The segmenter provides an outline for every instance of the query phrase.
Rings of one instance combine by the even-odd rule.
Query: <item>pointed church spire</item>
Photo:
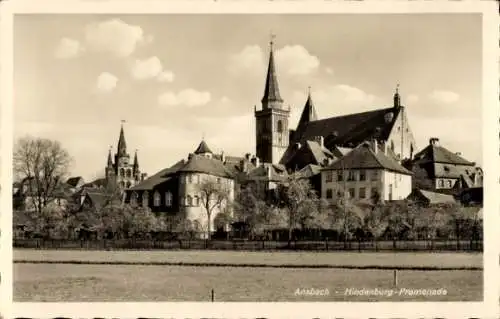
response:
[[[120,121],[122,122],[120,132],[118,144],[117,153],[119,155],[126,155],[126,143],[124,135],[124,131],[123,124],[125,122],[124,120]]]
[[[266,80],[264,93],[263,97],[261,101],[264,109],[270,108],[269,107],[270,102],[277,102],[282,103],[283,101],[280,95],[279,89],[275,67],[274,58],[273,48],[275,35],[271,33],[270,50],[269,61]],[[271,108],[273,104],[271,103]]]
[[[212,152],[208,146],[204,139],[202,139],[202,140],[197,148],[194,152],[194,154],[212,154]]]
[[[107,167],[111,167],[113,166],[112,157],[112,146],[110,146],[108,154],[107,165]]]
[[[399,82],[396,87],[396,90],[393,99],[393,107],[396,108],[400,107],[401,105],[401,99],[399,93]]]
[[[318,117],[312,100],[311,93],[311,87],[308,87],[308,97],[305,104],[303,111],[299,120],[298,127],[297,129],[300,130],[303,126],[312,121],[314,121],[318,120]]]

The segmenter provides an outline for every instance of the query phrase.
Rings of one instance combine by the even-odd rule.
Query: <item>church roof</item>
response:
[[[389,107],[389,108],[380,109],[364,112],[345,115],[309,122],[300,130],[295,133],[296,139],[301,141],[314,138],[316,136],[323,136],[325,139],[325,146],[333,145],[346,146],[352,145],[354,147],[364,142],[375,138],[379,140],[387,140],[389,136],[395,121],[400,112],[400,108]]]
[[[426,162],[439,163],[461,165],[465,165],[474,166],[476,163],[471,162],[441,146],[430,143],[430,144],[421,151],[415,155],[415,161],[421,163]]]
[[[197,148],[194,152],[194,154],[199,154],[212,153],[212,152],[205,141],[203,140],[202,140]]]
[[[286,180],[288,174],[285,167],[283,165],[277,164],[263,163],[263,164],[250,171],[248,175],[248,180],[258,181],[279,182]]]
[[[267,101],[283,101],[280,95],[278,83],[275,66],[274,59],[273,47],[271,41],[271,47],[268,67],[264,92],[263,99],[262,97],[262,102]]]
[[[306,124],[312,121],[314,121],[318,120],[318,118],[314,105],[312,101],[311,94],[309,93],[302,113],[298,123],[298,130],[299,130]]]
[[[393,158],[387,155],[385,155],[383,151],[374,152],[371,146],[366,143],[364,143],[354,149],[343,157],[337,160],[325,169],[328,170],[357,169],[382,169],[408,175],[412,175],[413,173],[402,166]]]

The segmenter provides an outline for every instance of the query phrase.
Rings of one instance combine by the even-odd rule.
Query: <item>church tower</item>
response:
[[[256,155],[263,163],[279,163],[289,143],[289,123],[290,109],[284,107],[283,100],[280,95],[275,66],[274,60],[273,43],[271,39],[270,46],[270,54],[264,93],[263,97],[261,101],[262,109],[258,111],[255,106],[256,130]]]

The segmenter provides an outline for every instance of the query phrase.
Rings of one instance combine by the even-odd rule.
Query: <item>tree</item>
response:
[[[281,185],[279,193],[280,201],[280,205],[284,210],[288,218],[288,244],[291,244],[293,229],[298,226],[303,229],[317,225],[320,218],[320,201],[315,191],[307,179],[298,178],[296,175],[291,175],[285,183]]]
[[[431,250],[434,246],[434,242],[437,236],[437,231],[441,228],[446,224],[449,217],[447,216],[445,206],[439,205],[434,205],[422,208],[420,212],[419,218],[417,220],[425,231],[426,238],[430,240],[431,246]]]
[[[66,176],[71,162],[71,158],[69,154],[58,141],[41,138],[25,137],[18,140],[15,147],[13,158],[14,173],[17,179],[23,180],[33,204],[35,211],[41,212],[45,206],[60,195],[61,187]]]
[[[200,195],[201,204],[204,208],[207,215],[207,239],[210,240],[211,238],[211,227],[212,215],[216,208],[222,209],[223,205],[227,207],[230,193],[230,188],[222,181],[220,184],[211,178],[204,178],[198,186],[198,191]]]
[[[237,193],[233,206],[236,220],[244,223],[251,236],[255,235],[256,229],[261,221],[261,211],[265,203],[258,192],[257,185],[254,183],[249,183],[245,185],[242,185]]]
[[[346,196],[338,196],[334,202],[331,206],[329,212],[331,224],[332,228],[336,230],[339,234],[343,234],[344,242],[344,248],[347,248],[348,243],[350,236],[351,238],[354,230],[362,227],[363,223],[364,213],[360,207]]]

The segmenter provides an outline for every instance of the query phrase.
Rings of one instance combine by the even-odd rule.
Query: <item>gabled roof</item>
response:
[[[202,140],[197,148],[194,152],[194,154],[203,154],[208,153],[212,154],[212,152],[205,141],[203,140]]]
[[[397,108],[392,107],[388,108],[380,109],[370,111],[339,116],[313,121],[308,123],[294,134],[295,141],[303,141],[312,139],[316,136],[323,136],[325,139],[325,146],[329,148],[334,145],[355,147],[365,141],[375,139],[384,141],[388,139],[394,123],[402,108]]]
[[[70,177],[67,181],[66,183],[72,187],[76,187],[77,186],[79,182],[83,181],[83,178],[80,176],[76,177]]]
[[[87,192],[85,196],[90,200],[93,207],[93,208],[97,209],[101,209],[111,197],[112,196],[103,192],[97,192],[93,191],[95,192]]]
[[[411,175],[414,174],[402,166],[393,158],[385,154],[381,151],[374,152],[369,144],[363,143],[343,157],[337,160],[324,170],[361,169],[382,169],[407,175]]]
[[[312,164],[318,165],[322,165],[325,159],[329,158],[333,158],[335,156],[329,150],[321,146],[319,142],[307,140],[304,145],[297,149],[290,150],[290,151],[287,155],[289,156],[283,156],[281,163],[287,167],[296,160],[302,161],[307,160],[307,162],[312,161]]]
[[[170,167],[162,170],[146,179],[138,184],[130,188],[129,191],[147,190],[151,190],[162,183],[171,179],[172,178],[171,174],[173,174],[185,165],[185,160],[181,160],[176,163]]]
[[[263,164],[249,172],[247,178],[248,180],[261,181],[276,182],[280,182],[286,180],[288,174],[285,167],[283,165],[275,164],[263,163]]]
[[[321,166],[312,164],[309,164],[296,173],[299,178],[309,178],[317,175],[321,173]]]
[[[303,126],[312,121],[317,121],[318,119],[317,113],[315,109],[314,105],[312,101],[311,94],[309,93],[304,107],[300,118],[297,127],[299,131]]]
[[[426,190],[417,189],[413,191],[419,195],[423,197],[427,200],[429,204],[439,204],[450,203],[454,203],[456,202],[455,198],[451,195],[434,192]]]
[[[460,156],[439,145],[430,144],[415,155],[415,162],[421,163],[428,162],[449,164],[462,165],[474,166],[476,164],[467,160]]]

